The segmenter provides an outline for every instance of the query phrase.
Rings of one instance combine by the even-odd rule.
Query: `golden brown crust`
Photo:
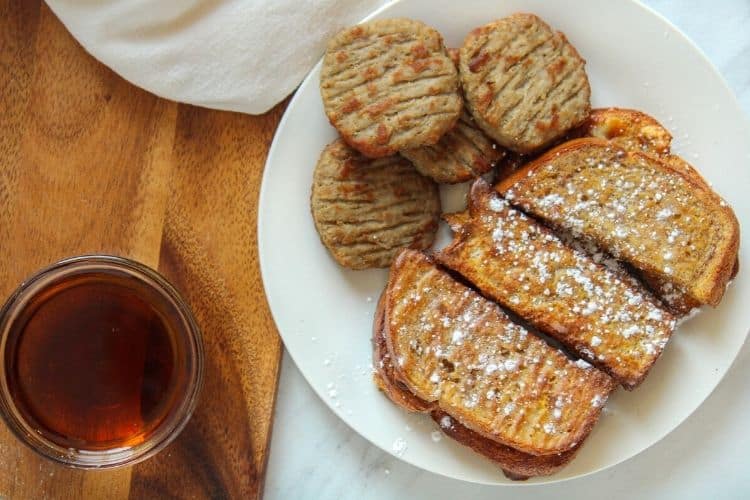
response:
[[[534,455],[547,455],[568,451],[582,441],[596,421],[603,403],[614,386],[612,380],[600,371],[574,363],[558,351],[510,320],[497,306],[456,281],[420,252],[404,250],[394,261],[386,291],[384,332],[388,352],[393,358],[394,379],[404,383],[410,392],[423,401],[433,403],[471,430],[489,439]]]
[[[512,480],[525,480],[531,477],[552,475],[567,465],[576,455],[583,443],[579,443],[572,449],[566,452],[558,454],[539,456],[527,454],[485,438],[479,434],[472,431],[445,413],[439,410],[431,411],[431,416],[445,434],[478,453],[498,463],[506,477]]]
[[[320,89],[325,111],[330,121],[347,143],[369,157],[382,157],[392,155],[402,149],[434,144],[455,124],[462,108],[462,100],[458,90],[457,72],[446,51],[440,34],[432,28],[420,22],[408,19],[384,19],[372,21],[344,29],[329,40],[321,71]]]
[[[655,188],[639,193],[642,199],[649,191],[660,202],[649,205],[651,210],[664,210],[686,243],[679,245],[658,233],[655,239],[652,234],[636,236],[648,228],[636,221],[650,220],[656,227],[658,220],[663,220],[659,212],[644,214],[637,219],[627,210],[610,218],[629,235],[621,240],[614,239],[605,227],[606,218],[597,217],[595,221],[592,211],[584,211],[580,214],[585,228],[581,233],[607,252],[626,262],[653,280],[672,284],[675,290],[685,294],[693,303],[717,306],[736,267],[739,243],[739,225],[733,211],[719,196],[708,189],[704,180],[696,173],[691,173],[684,168],[684,163],[666,162],[649,153],[627,151],[605,140],[597,138],[583,138],[567,142],[549,151],[499,182],[496,191],[510,198],[512,202],[557,227],[570,231],[569,221],[578,216],[567,209],[558,217],[540,203],[541,198],[534,193],[540,186],[540,177],[546,175],[544,169],[551,165],[550,175],[567,175],[575,168],[577,173],[569,178],[573,186],[596,176],[613,186],[618,176],[643,170],[642,181],[650,183],[661,182],[659,190]],[[595,172],[596,165],[582,166],[583,156],[595,159],[596,164],[605,164],[609,167]],[[592,189],[587,201],[597,203],[600,191]],[[680,256],[673,265],[665,262],[665,255],[670,256],[674,253]],[[549,191],[544,196],[567,196],[562,192]],[[681,215],[683,211],[690,214],[679,221],[672,216]],[[587,178],[581,174],[587,167],[592,173]],[[688,224],[688,218],[696,222]],[[679,269],[670,273],[671,268]]]
[[[612,262],[603,262],[567,246],[548,229],[522,213],[513,209],[483,181],[476,180],[470,192],[468,212],[451,218],[452,225],[458,229],[451,244],[436,254],[438,262],[464,276],[487,296],[516,313],[537,328],[560,341],[573,352],[610,374],[627,389],[635,388],[645,377],[665,346],[674,328],[674,318],[642,287]]]
[[[657,155],[669,154],[672,137],[668,130],[661,125],[656,119],[640,111],[631,109],[610,107],[593,109],[584,123],[569,133],[569,138],[594,137],[608,140],[630,151],[640,151]]]
[[[396,378],[393,368],[391,355],[388,351],[384,334],[385,310],[385,292],[379,299],[374,317],[372,337],[373,349],[373,365],[375,370],[373,378],[376,385],[392,402],[410,412],[426,413],[431,411],[437,406],[433,403],[428,403],[420,399],[410,392],[406,386]]]

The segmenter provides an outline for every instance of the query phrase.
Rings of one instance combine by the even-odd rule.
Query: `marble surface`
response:
[[[726,377],[703,406],[666,438],[639,455],[618,466],[587,477],[551,485],[498,487],[474,485],[434,475],[404,463],[371,445],[338,419],[314,393],[288,356],[284,355],[265,490],[266,499],[383,499],[400,498],[429,499],[448,498],[499,499],[608,498],[721,499],[750,498],[750,435],[746,428],[750,421],[750,391],[746,391],[746,381],[750,379],[750,345],[746,344]],[[650,0],[645,3],[663,15],[690,37],[719,69],[736,95],[745,112],[750,116],[750,0],[689,1]]]

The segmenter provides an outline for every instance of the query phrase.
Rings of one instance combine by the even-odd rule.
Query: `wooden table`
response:
[[[158,269],[185,294],[204,333],[207,362],[203,395],[191,421],[175,442],[153,459],[123,470],[86,472],[67,469],[38,457],[16,441],[0,422],[0,498],[253,498],[261,495],[282,346],[267,306],[259,273],[256,234],[257,200],[264,161],[284,104],[260,117],[208,110],[163,100],[133,86],[90,57],[40,0],[0,0],[0,296],[6,297],[22,280],[40,267],[69,255],[106,252],[130,257]]]

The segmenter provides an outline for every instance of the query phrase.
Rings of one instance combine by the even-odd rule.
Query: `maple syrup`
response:
[[[92,465],[77,463],[75,455],[83,454],[89,462],[100,453],[106,460],[94,466],[120,465],[171,440],[170,430],[178,432],[189,417],[200,382],[202,363],[199,333],[190,313],[173,288],[154,272],[131,261],[109,257],[90,257],[78,259],[114,259],[118,265],[81,265],[82,261],[59,265],[57,276],[50,279],[50,269],[41,273],[46,279],[32,280],[31,291],[23,288],[5,305],[2,319],[2,390],[5,401],[0,405],[3,415],[20,437],[39,441],[30,445],[44,454],[65,462],[67,457],[77,466]],[[111,465],[106,459],[108,450],[116,450],[117,459]]]

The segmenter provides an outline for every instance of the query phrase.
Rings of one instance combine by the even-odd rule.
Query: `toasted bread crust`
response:
[[[524,480],[530,477],[550,475],[556,473],[573,459],[584,442],[581,442],[569,451],[559,454],[539,456],[524,453],[486,438],[472,431],[445,413],[436,408],[435,404],[426,403],[415,396],[403,383],[396,380],[391,358],[388,352],[383,329],[385,320],[384,312],[384,293],[378,303],[373,324],[373,365],[376,370],[373,376],[375,384],[392,402],[410,412],[429,413],[445,434],[498,464],[507,477],[514,480]]]
[[[651,295],[621,269],[609,269],[614,263],[599,263],[586,254],[568,247],[548,229],[511,207],[483,181],[477,179],[471,188],[468,212],[450,218],[448,223],[458,229],[451,244],[435,255],[438,262],[464,276],[487,296],[518,314],[535,327],[557,339],[573,352],[610,374],[628,390],[641,383],[665,346],[674,328],[675,320]]]
[[[420,22],[408,19],[384,19],[372,21],[344,29],[329,40],[321,71],[320,89],[325,111],[330,121],[347,143],[368,157],[382,157],[394,154],[401,149],[433,144],[454,125],[462,109],[462,100],[458,90],[457,72],[446,51],[441,35],[434,29]]]
[[[375,370],[373,374],[373,379],[377,387],[392,401],[397,405],[410,412],[427,413],[436,408],[436,404],[423,401],[410,392],[406,386],[395,377],[391,356],[388,351],[384,334],[385,320],[385,293],[382,293],[378,302],[374,317],[372,337],[373,349],[373,366]]]
[[[638,110],[610,107],[593,109],[587,119],[578,127],[569,134],[569,138],[592,137],[606,139],[630,151],[641,151],[659,156],[669,153],[672,137],[668,130],[664,127],[654,118]]]
[[[498,183],[496,189],[513,203],[561,229],[578,231],[609,253],[633,266],[650,278],[672,284],[674,289],[687,295],[693,303],[717,306],[735,269],[739,245],[739,225],[732,209],[710,190],[699,175],[686,173],[685,169],[660,160],[650,154],[625,150],[599,138],[584,138],[567,142],[551,150]],[[634,200],[645,200],[648,193],[655,198],[647,202],[646,211],[636,214],[626,204],[623,212],[611,211],[607,218],[596,216],[591,210],[571,211],[567,201],[565,210],[547,206],[536,192],[544,179],[565,175],[576,197],[577,184],[598,178],[613,186],[621,175],[638,176],[647,185]],[[593,189],[585,202],[607,208],[611,202],[599,198],[610,191]],[[614,239],[610,227],[614,223],[626,234],[626,238]],[[568,198],[566,191],[552,189],[544,195]],[[678,231],[679,235],[668,238],[657,231]],[[671,216],[687,214],[679,223]],[[667,260],[673,253],[676,257],[673,264]],[[586,164],[584,158],[591,158],[594,163]],[[657,232],[656,238],[650,233],[652,229]],[[649,220],[650,226],[642,225]],[[658,187],[649,188],[652,183]]]
[[[388,351],[393,358],[394,378],[404,383],[411,393],[423,401],[433,403],[471,430],[489,439],[533,455],[549,455],[568,451],[582,441],[596,421],[603,403],[615,385],[610,378],[597,370],[579,367],[559,352],[511,321],[497,306],[456,281],[419,252],[404,250],[394,260],[386,292],[384,333]]]
[[[544,21],[532,14],[519,13],[495,21],[475,29],[467,36],[460,50],[459,71],[467,105],[481,128],[501,145],[519,153],[532,153],[553,142],[585,119],[590,109],[590,87],[584,68],[585,62],[562,33],[553,31]]]
[[[558,454],[539,456],[530,455],[487,439],[464,426],[447,414],[439,410],[431,411],[431,416],[445,434],[478,453],[498,463],[506,477],[512,480],[525,480],[531,477],[552,475],[567,465],[575,457],[583,443],[579,443],[572,449],[566,452]]]

